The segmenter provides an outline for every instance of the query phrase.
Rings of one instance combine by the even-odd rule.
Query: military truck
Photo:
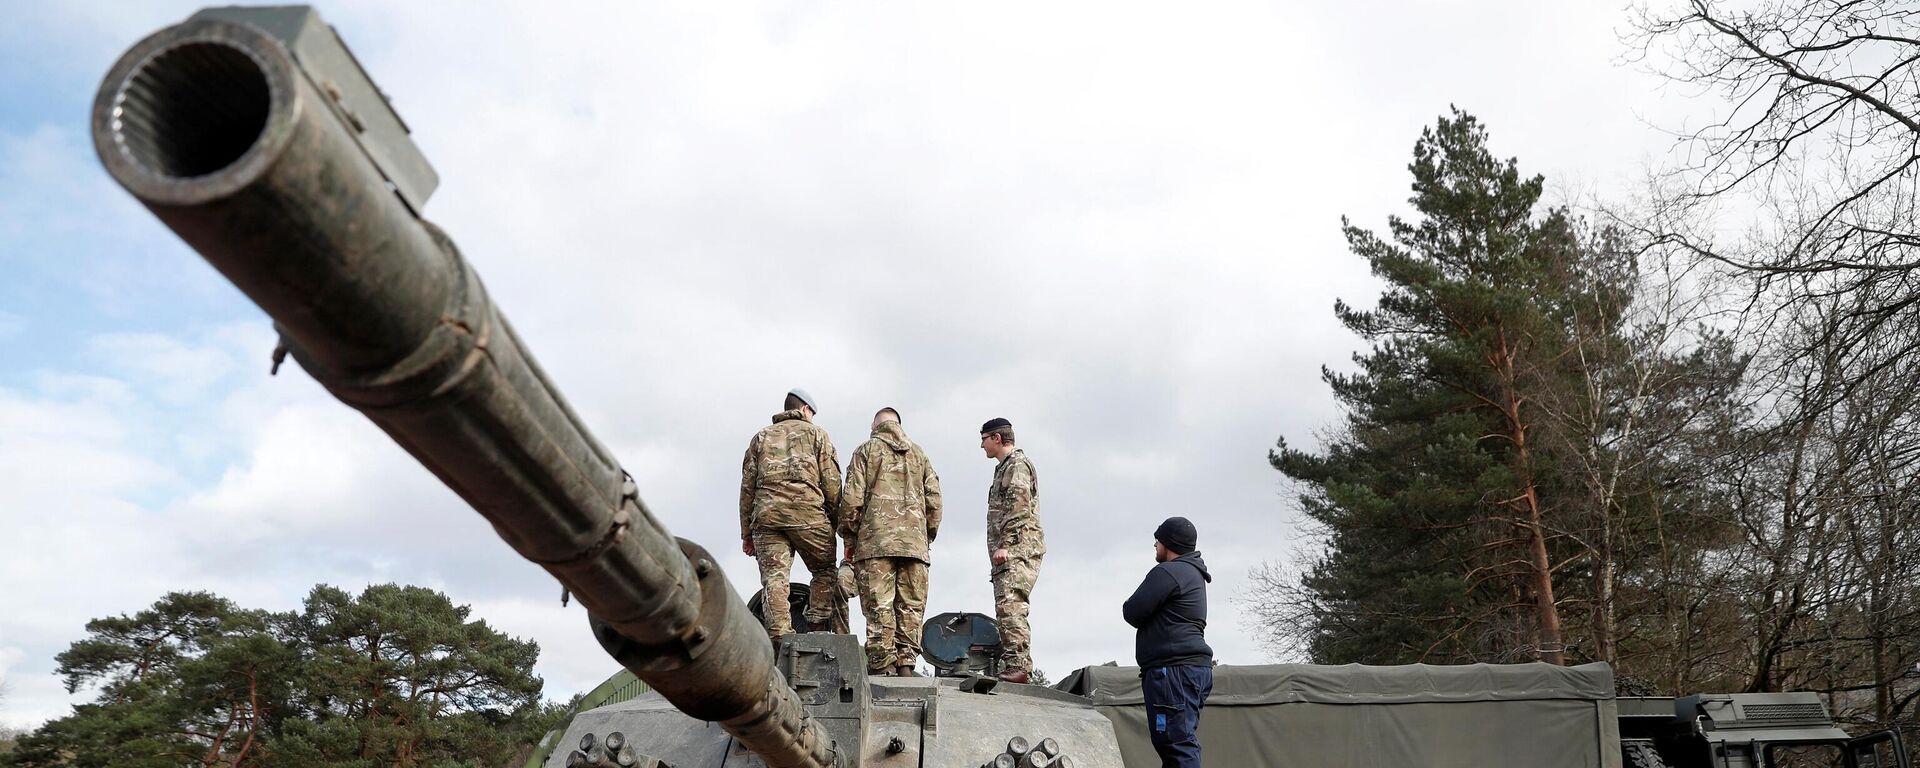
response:
[[[1759,768],[1763,766],[1846,766],[1850,768],[1907,768],[1909,758],[1897,731],[1881,731],[1854,738],[1838,727],[1818,694],[1807,692],[1707,694],[1679,697],[1622,697],[1616,704],[1628,768]]]
[[[1885,731],[1854,738],[1836,726],[1817,693],[1700,694],[1678,698],[1615,697],[1612,668],[1602,663],[1565,667],[1537,664],[1387,666],[1290,664],[1216,667],[1214,692],[1203,712],[1200,732],[1207,764],[1240,768],[1298,768],[1332,766],[1570,766],[1654,768],[1908,768],[1907,756],[1897,732]],[[1159,764],[1145,736],[1146,716],[1135,667],[1083,668],[1059,683],[1064,690],[1086,696],[1113,721],[1127,767],[1140,768]]]
[[[95,98],[91,118],[95,149],[109,174],[273,319],[280,338],[272,367],[290,357],[337,399],[365,415],[478,512],[519,555],[541,566],[588,610],[588,632],[641,683],[574,717],[545,760],[547,768],[772,766],[776,768],[1111,768],[1152,763],[1135,745],[1124,668],[1089,668],[1082,691],[1004,684],[978,673],[980,626],[951,627],[967,649],[934,662],[962,677],[868,679],[858,641],[847,635],[807,632],[773,645],[706,549],[673,536],[610,451],[594,437],[516,335],[448,234],[422,216],[439,179],[388,101],[333,30],[309,7],[208,8],[137,43],[112,66]],[[1211,764],[1298,765],[1298,755],[1353,754],[1343,765],[1476,766],[1474,747],[1511,740],[1524,747],[1502,765],[1619,765],[1614,733],[1630,733],[1637,756],[1657,755],[1675,765],[1780,765],[1804,746],[1836,745],[1842,766],[1903,766],[1897,738],[1849,740],[1805,711],[1733,697],[1676,699],[1676,721],[1628,729],[1607,715],[1617,704],[1592,670],[1503,670],[1477,665],[1456,670],[1302,669],[1276,702],[1233,700],[1235,682],[1269,680],[1226,668],[1205,722],[1249,713],[1280,718],[1206,731]],[[1311,697],[1371,679],[1380,701],[1317,702]],[[1394,716],[1424,724],[1383,762]],[[1535,710],[1583,713],[1579,733]],[[1422,675],[1450,680],[1409,701]],[[1551,697],[1525,681],[1528,676],[1558,686]],[[1345,754],[1308,749],[1338,739]],[[1558,729],[1513,729],[1511,724],[1550,722]],[[1687,762],[1703,743],[1711,763]],[[1309,714],[1313,728],[1280,727]],[[1474,738],[1495,725],[1507,736]],[[1253,744],[1242,759],[1228,747]]]

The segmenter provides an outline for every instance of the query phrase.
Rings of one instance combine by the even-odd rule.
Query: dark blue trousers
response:
[[[1213,669],[1209,666],[1169,666],[1146,668],[1142,674],[1142,689],[1147,711],[1150,740],[1161,758],[1162,768],[1201,768],[1201,746],[1197,734],[1200,712],[1213,686]]]

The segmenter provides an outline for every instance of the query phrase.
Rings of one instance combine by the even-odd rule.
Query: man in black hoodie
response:
[[[1197,549],[1197,528],[1184,517],[1171,517],[1155,530],[1155,566],[1123,607],[1124,620],[1136,628],[1136,659],[1142,675],[1142,689],[1147,709],[1150,740],[1161,758],[1163,768],[1200,768],[1201,749],[1197,734],[1200,711],[1213,686],[1213,653],[1204,638],[1207,612],[1206,584],[1212,579]]]

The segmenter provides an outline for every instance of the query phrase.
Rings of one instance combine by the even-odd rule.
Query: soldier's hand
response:
[[[750,556],[755,556],[755,549],[752,540],[749,538],[742,538],[742,549],[745,555]]]
[[[996,549],[991,554],[991,563],[996,566],[1005,564],[1009,559],[1009,554],[1007,550],[1003,549]]]

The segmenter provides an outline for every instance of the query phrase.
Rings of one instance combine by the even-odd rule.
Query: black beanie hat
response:
[[[1154,538],[1176,554],[1186,554],[1192,552],[1197,545],[1197,530],[1191,522],[1183,517],[1169,517],[1155,530]]]
[[[984,435],[1000,428],[1012,428],[1011,422],[1004,418],[995,418],[984,423],[980,431]]]

